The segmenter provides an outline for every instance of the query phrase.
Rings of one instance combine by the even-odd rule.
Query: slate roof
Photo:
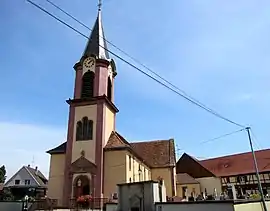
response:
[[[242,175],[246,174],[255,173],[254,163],[253,160],[252,154],[251,152],[247,152],[245,153],[237,154],[226,156],[209,159],[199,161],[199,163],[212,172],[217,176],[221,177],[237,175]],[[270,149],[263,149],[265,150],[260,150],[255,152],[256,157],[257,161],[258,167],[259,172],[270,172]]]
[[[190,184],[199,184],[199,182],[193,178],[193,177],[186,173],[179,173],[181,174],[177,174],[176,177],[176,183],[181,185]]]
[[[41,171],[35,169],[28,166],[25,166],[25,167],[30,173],[38,183],[41,186],[47,186],[47,182],[48,182],[47,178],[43,175]]]
[[[164,140],[160,140],[140,142],[134,142],[130,143],[122,136],[118,133],[113,131],[110,136],[108,141],[103,150],[119,150],[124,149],[128,150],[145,163],[150,167],[155,168],[162,167],[175,166],[175,153],[174,140],[172,139]],[[66,153],[66,142],[57,147],[46,152],[52,154]]]
[[[52,149],[47,151],[47,153],[52,154],[62,154],[66,152],[66,143],[68,142],[65,142],[56,147]]]
[[[83,56],[84,57],[95,55],[96,57],[100,59],[104,59],[108,60],[110,59],[108,51],[107,44],[104,33],[101,17],[101,10],[100,12],[99,10],[98,15],[88,41],[86,47],[84,51]]]

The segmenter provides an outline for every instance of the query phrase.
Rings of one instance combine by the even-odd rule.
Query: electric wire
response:
[[[263,148],[259,142],[257,136],[255,134],[253,129],[251,127],[250,130],[253,137],[253,142],[254,142],[256,146],[259,150]]]
[[[191,103],[210,113],[215,116],[239,127],[243,128],[246,127],[225,117],[219,114],[214,112],[210,109],[204,106],[192,99],[186,96],[175,90],[169,86],[162,82],[157,79],[136,66],[110,50],[100,45],[98,45],[102,48],[106,50],[111,54],[123,62],[127,64],[133,68],[137,70],[141,73],[153,80],[159,84],[170,90],[181,97],[185,99]],[[30,0],[25,0],[48,15],[64,25],[87,39],[89,39],[88,36],[87,36],[69,24],[65,22],[45,9],[39,5],[35,3]]]
[[[207,143],[220,139],[234,134],[245,130],[245,128],[238,130],[228,133],[222,135],[215,138],[210,139],[205,141],[200,142],[199,144],[203,144]]]
[[[242,128],[242,129],[230,132],[231,133],[227,133],[214,138],[203,141],[198,144],[199,145],[205,144],[210,142],[218,140],[225,137],[230,136],[234,134],[245,130],[245,128]],[[175,150],[177,151],[182,151],[185,149],[181,148],[179,149]]]
[[[219,115],[218,112],[215,111],[196,99],[192,97],[192,96],[188,94],[183,90],[178,87],[171,82],[166,79],[159,74],[154,71],[141,62],[137,59],[126,52],[120,48],[104,37],[103,38],[100,34],[99,36],[112,46],[129,58],[146,69],[153,74],[159,78],[164,81],[171,86],[181,92],[186,96],[196,102],[202,106],[206,108],[217,115]],[[93,30],[68,12],[63,9],[62,8],[51,1],[50,0],[46,0],[47,2],[65,14],[72,19],[78,23],[82,26],[91,31]]]

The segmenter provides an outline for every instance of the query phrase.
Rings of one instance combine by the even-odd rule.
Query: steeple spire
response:
[[[107,45],[104,33],[101,16],[101,7],[102,5],[101,0],[98,0],[98,15],[91,33],[85,49],[83,55],[84,57],[87,56],[95,55],[97,58],[102,59],[110,60],[109,54],[107,50]]]

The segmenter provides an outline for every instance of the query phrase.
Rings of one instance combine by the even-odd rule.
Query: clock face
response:
[[[90,68],[94,67],[95,63],[95,59],[91,57],[89,57],[85,59],[83,63],[86,68]]]

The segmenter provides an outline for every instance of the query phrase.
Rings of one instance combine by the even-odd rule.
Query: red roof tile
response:
[[[140,159],[144,162],[150,167],[154,168],[155,167],[162,167],[175,166],[175,152],[174,141],[173,139],[165,140],[161,140],[141,142],[136,142],[130,143],[122,136],[118,133],[113,131],[110,136],[108,141],[104,149],[107,150],[113,150],[126,149],[132,152]],[[52,154],[62,153],[66,153],[66,142],[57,147],[46,152]]]
[[[204,160],[199,161],[199,163],[212,172],[217,176],[221,177],[237,175],[253,173],[255,173],[255,171],[252,153],[251,152],[247,152],[245,153],[237,154],[210,159]],[[270,171],[270,149],[266,149],[264,150],[260,150],[255,152],[256,157],[258,166],[259,172],[266,172]]]
[[[175,166],[175,153],[174,142],[171,138],[170,140],[160,140],[144,142],[136,142],[130,143],[131,146],[133,150],[143,158],[150,166],[151,167],[162,167]]]
[[[175,154],[174,141],[173,139],[167,140],[161,140],[142,142],[134,142],[130,143],[122,136],[118,133],[116,132],[112,132],[112,133],[105,148],[106,149],[116,149],[125,147],[126,148],[132,151],[137,155],[150,167],[162,167],[175,166]]]
[[[130,147],[130,144],[120,135],[118,133],[113,131],[110,136],[108,141],[105,147],[105,149],[108,149],[122,147],[120,148],[125,147]]]

